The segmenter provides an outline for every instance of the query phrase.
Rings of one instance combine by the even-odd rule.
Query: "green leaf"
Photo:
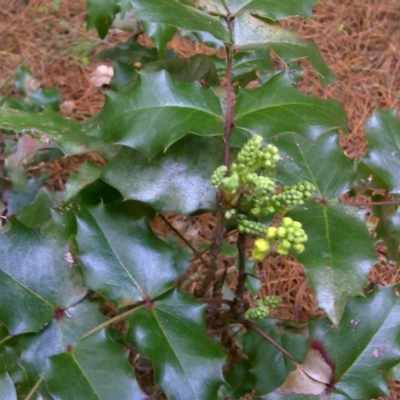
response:
[[[329,356],[336,362],[335,375],[337,382],[334,390],[350,399],[370,399],[389,394],[387,380],[390,369],[400,361],[400,338],[398,324],[400,317],[400,285],[394,286],[378,287],[365,298],[357,298],[349,301],[340,324],[336,326],[330,324],[328,319],[310,320],[310,333],[313,339],[321,343]]]
[[[87,291],[82,282],[82,278],[79,271],[74,268],[70,268],[64,259],[68,251],[68,243],[44,238],[38,231],[28,229],[16,220],[12,220],[12,228],[4,234],[0,234],[0,319],[8,328],[12,335],[28,332],[36,332],[43,328],[44,324],[48,323],[52,318],[56,308],[66,309],[81,300]]]
[[[330,83],[336,81],[335,77],[323,59],[317,46],[313,43],[300,38],[295,32],[289,31],[283,28],[277,23],[273,23],[262,20],[250,14],[243,14],[235,19],[234,32],[234,47],[241,50],[250,50],[261,49],[266,47],[271,49],[287,63],[303,58],[308,58],[313,67],[319,74],[323,83]]]
[[[13,381],[11,379],[7,372],[4,372],[0,373],[0,400],[17,400],[17,396]]]
[[[308,17],[312,16],[312,9],[317,4],[317,0],[286,0],[284,6],[283,6],[281,1],[277,0],[226,0],[227,6],[231,15],[235,15],[237,16],[245,13],[258,15],[269,19],[276,20],[297,16],[304,17]]]
[[[86,135],[84,125],[76,121],[64,118],[48,108],[41,113],[34,114],[8,108],[4,107],[0,107],[0,128],[9,130],[15,132],[25,132],[45,143],[51,141],[57,145],[66,156],[85,153],[91,151],[97,152],[107,159],[111,158],[115,153],[115,149],[111,146],[107,146],[99,139]]]
[[[199,210],[214,210],[216,206],[216,194],[210,180],[212,172],[223,163],[223,145],[222,141],[190,135],[174,144],[165,153],[161,154],[150,160],[138,151],[124,147],[116,158],[105,168],[102,178],[112,186],[116,187],[126,199],[138,200],[150,205],[159,212],[172,211],[185,215],[191,214]]]
[[[253,134],[260,134],[266,139],[278,133],[290,132],[302,134],[312,140],[316,139],[325,132],[340,129],[347,132],[347,117],[339,102],[335,100],[324,100],[302,94],[292,87],[292,79],[284,73],[275,76],[258,88],[252,89],[240,89],[237,101],[235,127]]]
[[[158,50],[160,59],[164,58],[166,52],[166,48],[167,44],[171,41],[178,29],[170,25],[164,24],[153,23],[149,21],[143,21],[143,25],[144,29]]]
[[[104,39],[107,34],[109,29],[111,26],[116,14],[119,12],[119,8],[117,4],[116,0],[87,0],[87,9],[86,13],[87,25],[87,29],[91,29],[96,28],[99,35],[101,39]]]
[[[56,398],[65,400],[88,399],[98,400],[123,399],[131,399],[144,400],[148,397],[141,390],[134,376],[134,372],[127,359],[127,352],[119,345],[107,337],[105,331],[101,331],[80,341],[65,353],[54,356],[49,359],[48,367],[44,375],[45,381],[50,392]]]
[[[74,346],[77,340],[92,329],[109,319],[99,311],[99,304],[87,301],[83,301],[77,305],[66,310],[58,310],[51,323],[39,333],[34,335],[32,334],[22,337],[22,344],[23,350],[20,365],[23,367],[28,380],[32,383],[36,381],[43,370],[49,357],[65,352],[69,347]]]
[[[77,239],[80,250],[80,256],[87,285],[107,298],[119,304],[129,304],[158,296],[173,287],[174,280],[178,277],[174,250],[153,234],[143,216],[143,206],[133,202],[125,202],[112,205],[102,204],[81,209],[77,216],[78,231]]]
[[[106,103],[101,113],[89,122],[88,127],[92,135],[98,136],[107,142],[118,143],[140,150],[149,157],[165,149],[190,132],[200,135],[221,135],[224,130],[224,125],[221,105],[216,95],[209,89],[203,88],[196,83],[188,84],[174,81],[164,70],[153,74],[140,73],[134,86],[121,89],[118,93],[108,93],[106,99]]]
[[[364,156],[363,161],[377,177],[385,182],[391,193],[400,193],[400,179],[399,175],[400,161],[400,122],[397,116],[397,110],[377,110],[371,118],[366,124],[366,138],[369,143],[368,153]]]
[[[224,353],[221,346],[208,336],[204,320],[205,306],[189,296],[174,292],[153,303],[151,307],[139,307],[130,318],[130,327],[127,335],[128,339],[136,344],[141,355],[151,359],[153,363],[156,382],[160,384],[169,400],[216,400],[218,388],[223,383],[222,370],[224,363]]]
[[[298,208],[289,213],[293,219],[301,222],[308,237],[304,253],[295,256],[304,266],[307,277],[316,292],[319,307],[323,308],[334,323],[339,323],[348,299],[358,295],[363,295],[363,289],[367,284],[367,277],[373,265],[377,260],[374,249],[374,241],[369,235],[363,217],[355,207],[337,203],[330,203],[324,204],[310,201],[305,204],[304,208]]]
[[[291,185],[303,181],[307,181],[315,185],[318,198],[327,200],[336,198],[348,191],[356,176],[356,172],[354,166],[354,161],[346,157],[339,145],[337,132],[328,132],[320,135],[314,142],[298,134],[280,134],[275,137],[272,137],[268,140],[278,148],[281,159],[278,164],[277,175],[279,181],[285,185]]]
[[[145,1],[139,0],[131,0],[139,20],[147,21],[155,23],[162,23],[174,26],[178,28],[185,29],[192,31],[203,31],[211,33],[214,37],[223,41],[229,41],[229,34],[228,30],[219,19],[203,12],[195,8],[183,4],[176,0],[149,0]]]

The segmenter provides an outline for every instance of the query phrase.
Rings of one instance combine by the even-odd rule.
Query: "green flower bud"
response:
[[[286,233],[287,233],[287,229],[284,227],[282,226],[277,229],[276,233],[279,238],[281,238],[285,237]]]

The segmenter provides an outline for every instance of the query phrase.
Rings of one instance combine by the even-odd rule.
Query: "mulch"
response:
[[[324,58],[339,79],[335,83],[322,87],[315,72],[304,62],[306,70],[303,80],[299,86],[301,91],[324,98],[334,98],[340,101],[348,114],[351,133],[340,138],[346,154],[351,157],[359,157],[366,153],[368,145],[364,139],[364,123],[377,108],[387,109],[400,108],[400,2],[396,0],[321,0],[315,10],[315,16],[309,20],[294,19],[283,22],[286,27],[297,30],[302,37],[317,43]],[[86,3],[82,0],[33,0],[27,1],[4,0],[0,12],[0,96],[17,96],[13,85],[16,69],[23,64],[30,68],[43,87],[55,86],[59,89],[65,101],[72,102],[72,108],[65,112],[73,119],[87,119],[100,111],[104,103],[102,90],[93,86],[90,80],[90,75],[98,64],[97,56],[101,51],[127,39],[130,34],[112,30],[104,41],[99,40],[96,31],[85,31],[85,14]],[[263,285],[261,293],[282,295],[284,302],[278,313],[279,317],[303,320],[311,316],[320,316],[324,314],[317,306],[315,297],[307,282],[302,267],[292,257],[271,257],[257,267]],[[194,244],[209,240],[214,227],[213,217],[209,215],[184,218],[171,215],[168,220]],[[379,260],[370,275],[371,284],[390,284],[400,281],[398,264],[386,260],[385,249],[381,246],[379,250]],[[200,44],[176,37],[170,46],[182,56],[187,57],[197,53],[213,51]],[[61,162],[53,167],[55,180],[64,182],[69,172],[81,164],[82,158],[75,161]],[[161,220],[157,220],[155,226],[158,232],[168,235],[175,234]],[[391,399],[400,399],[400,386],[393,381]],[[143,43],[149,44],[149,39],[141,38]],[[229,264],[232,260],[228,258],[223,261]],[[196,259],[194,266],[200,265]]]

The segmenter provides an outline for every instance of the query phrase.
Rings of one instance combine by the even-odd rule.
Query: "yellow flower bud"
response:
[[[260,261],[264,260],[267,254],[267,252],[263,252],[256,249],[254,249],[252,253],[252,256],[255,261]]]
[[[266,235],[267,239],[275,239],[276,237],[277,228],[273,226],[269,226],[271,227],[268,227]]]
[[[286,217],[282,219],[282,224],[284,227],[288,227],[292,225],[293,224],[293,220],[291,218],[287,217]]]
[[[289,252],[289,250],[283,247],[282,247],[281,243],[277,248],[276,252],[277,250],[277,254],[278,253],[282,255],[287,255]]]
[[[266,252],[268,251],[270,247],[270,243],[265,239],[264,238],[260,238],[256,240],[255,241],[255,246],[256,250],[257,250],[261,252]]]
[[[278,228],[276,232],[278,237],[282,238],[286,236],[287,231],[285,227],[282,226]]]

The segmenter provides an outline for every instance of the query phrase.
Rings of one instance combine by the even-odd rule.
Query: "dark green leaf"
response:
[[[30,103],[35,107],[35,111],[43,110],[44,108],[48,107],[55,111],[59,111],[59,104],[63,101],[60,93],[57,88],[52,87],[48,87],[50,88],[39,89],[35,91],[29,92],[27,97]]]
[[[77,239],[80,250],[80,256],[87,285],[107,298],[119,304],[130,304],[134,302],[158,296],[171,288],[178,275],[174,251],[153,233],[143,217],[143,207],[137,203],[125,202],[112,205],[100,205],[86,208],[82,207],[77,217],[78,229]]]
[[[0,400],[17,400],[17,396],[13,381],[11,379],[7,372],[4,372],[0,373]]]
[[[267,139],[274,134],[288,132],[299,133],[315,141],[322,133],[339,129],[347,131],[347,117],[339,102],[335,100],[324,100],[302,94],[293,88],[292,81],[286,74],[278,74],[260,87],[253,89],[240,89],[237,101],[235,127],[251,133],[257,133]]]
[[[29,81],[31,81],[35,78],[31,70],[27,67],[22,65],[22,66],[18,67],[15,78],[15,82],[14,84],[16,89],[20,92],[26,95],[30,86]]]
[[[400,193],[400,178],[399,174],[400,162],[400,122],[397,116],[397,110],[377,110],[371,118],[366,124],[366,138],[369,143],[369,149],[362,161],[374,172],[372,173],[385,182],[391,193]]]
[[[310,333],[313,339],[321,343],[330,357],[334,360],[336,365],[335,372],[336,381],[335,390],[351,399],[370,399],[389,394],[387,380],[390,369],[400,361],[400,338],[398,324],[400,317],[400,285],[394,286],[378,287],[365,298],[357,298],[349,301],[340,324],[336,326],[330,324],[328,319],[314,320],[310,322]]]
[[[164,58],[166,52],[166,48],[167,44],[171,41],[178,29],[170,25],[154,23],[149,21],[143,21],[143,25],[144,29],[158,50],[160,59]]]
[[[222,370],[224,362],[224,354],[221,346],[208,336],[204,320],[205,306],[189,296],[180,294],[175,291],[162,299],[156,302],[150,307],[139,307],[130,318],[130,326],[127,336],[129,340],[137,344],[139,352],[142,356],[152,359],[156,382],[161,385],[169,400],[216,400],[218,388],[223,383]]]
[[[275,51],[286,63],[303,58],[308,58],[313,67],[319,74],[323,83],[330,83],[336,80],[332,72],[326,64],[321,55],[317,46],[313,43],[300,38],[295,32],[289,31],[283,28],[277,23],[266,22],[250,14],[243,14],[235,19],[234,34],[234,47],[243,50],[250,50],[261,49],[266,47]]]
[[[50,358],[44,377],[50,393],[58,399],[68,400],[87,399],[95,400],[126,399],[144,400],[148,398],[141,390],[134,376],[134,372],[127,359],[126,351],[119,345],[107,337],[104,330],[80,341],[66,353],[57,355]]]
[[[12,220],[12,230],[0,235],[0,318],[5,324],[12,335],[28,332],[37,332],[52,319],[54,312],[56,308],[66,309],[81,300],[87,290],[82,283],[82,278],[78,270],[74,268],[70,268],[64,259],[68,251],[68,243],[46,239],[37,231],[28,229],[17,221]]]
[[[369,235],[363,217],[355,207],[337,203],[329,203],[325,204],[309,201],[304,208],[297,208],[288,214],[294,219],[301,222],[309,238],[304,252],[296,257],[303,264],[308,278],[316,293],[319,307],[323,308],[334,323],[339,323],[347,301],[354,296],[363,295],[363,289],[366,285],[368,275],[373,265],[377,261],[374,249],[374,241]]]
[[[190,135],[171,146],[166,153],[160,154],[150,160],[138,151],[124,147],[119,154],[106,168],[103,175],[104,180],[119,190],[126,199],[137,200],[148,204],[155,208],[158,212],[171,211],[186,215],[191,214],[199,210],[214,210],[216,205],[216,195],[215,190],[211,185],[210,177],[215,168],[223,163],[223,145],[221,141]]]
[[[278,179],[285,185],[291,185],[303,181],[307,181],[315,185],[317,189],[316,191],[319,198],[327,200],[335,198],[347,192],[355,178],[356,174],[354,166],[354,161],[346,157],[343,153],[338,142],[338,135],[334,132],[327,132],[314,141],[309,140],[309,139],[298,134],[280,134],[275,137],[270,138],[270,142],[274,144],[280,151],[281,160],[279,161],[277,173]]]
[[[192,31],[202,31],[209,32],[218,39],[225,41],[229,41],[229,34],[227,29],[220,20],[197,9],[183,4],[176,0],[149,0],[145,1],[137,0],[131,0],[137,15],[137,19],[157,23],[162,23],[174,26],[178,28],[185,29]]]
[[[224,127],[221,105],[217,97],[210,89],[202,88],[198,83],[188,84],[174,81],[164,70],[153,74],[140,74],[134,86],[121,89],[118,93],[107,93],[106,103],[100,114],[89,122],[88,128],[93,135],[98,136],[107,142],[118,143],[140,150],[150,157],[163,150],[190,132],[200,135],[219,135],[223,133]]]
[[[96,28],[99,35],[101,39],[104,39],[108,32],[109,28],[110,28],[115,17],[119,10],[116,0],[87,0],[87,9],[86,13],[87,23],[87,29],[91,29]]]

